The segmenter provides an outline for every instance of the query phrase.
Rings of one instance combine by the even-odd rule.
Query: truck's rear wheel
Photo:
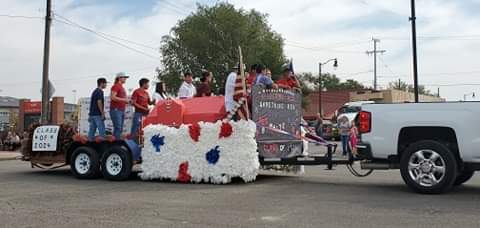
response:
[[[461,185],[469,180],[473,177],[474,173],[474,171],[470,170],[463,170],[457,177],[453,185],[456,186],[457,186]]]
[[[96,151],[92,148],[84,146],[82,146],[75,149],[72,154],[70,162],[71,170],[75,177],[82,179],[87,179],[98,178],[100,175],[100,166],[99,157]]]
[[[403,153],[400,164],[400,169],[403,180],[411,189],[419,193],[432,194],[436,194],[448,191],[452,187],[457,176],[457,165],[456,160],[452,152],[444,145],[435,141],[426,140],[424,141],[420,141],[409,146]]]
[[[121,146],[113,146],[107,150],[104,154],[102,161],[102,173],[105,178],[109,180],[119,181],[128,179],[132,172],[132,156],[128,149]]]

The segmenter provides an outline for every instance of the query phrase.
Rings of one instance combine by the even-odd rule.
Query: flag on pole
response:
[[[293,74],[294,73],[293,60],[293,58],[292,58],[289,63],[287,67],[289,71],[290,70]]]

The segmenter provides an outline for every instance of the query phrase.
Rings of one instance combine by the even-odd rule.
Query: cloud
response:
[[[399,77],[408,82],[412,82],[411,71],[410,24],[408,20],[410,12],[409,3],[403,0],[336,0],[299,0],[295,1],[261,0],[257,1],[229,0],[236,6],[247,10],[254,9],[268,14],[271,27],[286,39],[285,53],[289,57],[294,58],[297,71],[318,72],[318,62],[335,57],[339,58],[339,68],[335,71],[332,66],[326,66],[322,71],[336,73],[343,79],[352,78],[370,85],[373,78],[372,73],[354,74],[373,70],[373,59],[364,52],[373,48],[371,37],[381,38],[378,48],[388,50],[379,60],[378,71],[380,84],[385,85]],[[474,72],[480,70],[476,61],[480,48],[479,16],[474,11],[480,4],[478,0],[449,1],[444,0],[417,0],[418,35],[425,37],[418,40],[420,82],[424,84],[480,83],[479,77]],[[159,61],[112,43],[80,29],[54,21],[52,28],[52,41],[50,74],[58,95],[65,96],[68,102],[72,101],[72,90],[77,90],[77,97],[90,95],[97,76],[106,76],[111,80],[115,72],[126,71],[133,75],[126,88],[135,88],[139,77],[153,78],[155,67],[159,66]],[[95,30],[158,48],[161,37],[169,33],[170,28],[196,8],[195,1],[147,0],[133,4],[126,0],[88,0],[82,1],[64,0],[54,2],[54,9],[57,14]],[[39,93],[42,67],[42,54],[44,25],[42,19],[0,18],[0,26],[8,29],[0,40],[0,76],[0,94],[40,99]],[[1,14],[44,16],[44,1],[3,0]],[[476,90],[475,86],[453,87],[441,87],[442,94],[453,101],[462,98],[465,91]],[[126,43],[126,44],[151,55],[160,56],[156,50]],[[201,1],[202,4],[215,4],[216,1]],[[426,86],[433,91],[437,86]],[[457,74],[444,74],[450,72],[464,72]],[[465,37],[465,33],[478,36]]]

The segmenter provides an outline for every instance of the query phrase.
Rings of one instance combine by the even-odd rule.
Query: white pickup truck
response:
[[[357,147],[360,158],[365,160],[361,163],[363,169],[399,169],[404,182],[413,190],[420,193],[442,193],[469,180],[476,170],[480,170],[480,122],[477,118],[480,114],[480,104],[476,103],[457,102],[459,103],[415,103],[393,104],[370,104],[362,105],[362,110],[356,118],[360,134],[360,139]]]

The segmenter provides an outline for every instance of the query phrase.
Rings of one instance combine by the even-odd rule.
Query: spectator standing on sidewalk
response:
[[[115,83],[111,89],[111,93],[110,114],[113,125],[113,134],[116,140],[120,140],[123,129],[125,114],[126,105],[129,103],[126,92],[123,86],[129,76],[125,72],[121,72],[116,75],[115,79]]]
[[[338,127],[340,132],[340,136],[342,145],[342,154],[343,156],[347,156],[347,154],[350,154],[349,138],[350,132],[350,123],[347,117],[343,116],[338,121]]]
[[[149,114],[149,109],[148,105],[155,104],[150,98],[148,93],[149,85],[149,80],[145,78],[141,78],[139,82],[140,87],[133,92],[131,99],[133,105],[135,109],[132,125],[130,137],[136,141],[137,141],[137,135],[139,128],[141,125],[142,118]]]
[[[323,138],[323,120],[320,113],[317,113],[317,118],[315,126],[315,131],[318,136],[322,138]]]
[[[106,87],[108,81],[104,78],[98,78],[97,81],[97,88],[92,92],[90,100],[89,117],[88,119],[89,123],[88,141],[94,141],[96,131],[98,128],[99,135],[103,140],[105,137],[105,125],[104,120],[105,122],[104,103],[104,93],[103,91]]]

